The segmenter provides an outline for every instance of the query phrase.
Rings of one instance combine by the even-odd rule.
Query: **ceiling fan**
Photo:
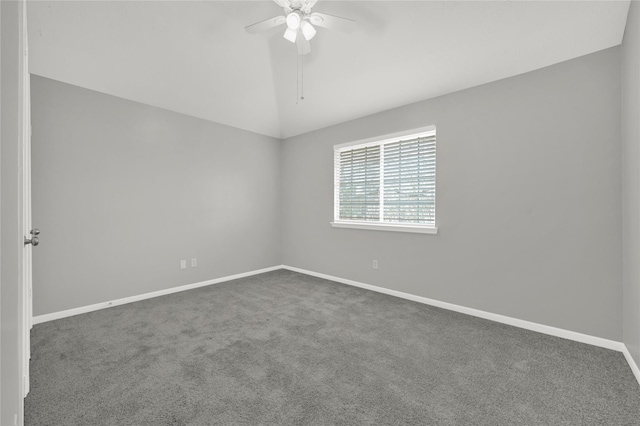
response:
[[[287,40],[297,45],[298,55],[307,55],[310,51],[310,41],[316,34],[315,26],[349,32],[355,28],[355,21],[347,18],[338,17],[316,12],[311,12],[312,7],[316,4],[318,0],[274,0],[275,3],[284,8],[285,15],[272,18],[248,26],[244,29],[249,33],[254,34],[263,32],[286,23],[287,27],[283,36]]]

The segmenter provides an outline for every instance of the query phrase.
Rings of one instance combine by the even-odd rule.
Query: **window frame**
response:
[[[339,219],[339,199],[340,187],[339,176],[335,159],[338,152],[345,148],[357,148],[388,144],[411,138],[417,138],[436,135],[436,125],[432,125],[419,128],[370,138],[346,143],[338,144],[333,146],[334,156],[334,198],[333,221],[329,222],[333,228],[346,228],[372,230],[416,233],[431,234],[437,234],[438,228],[435,218],[433,224],[383,222],[382,210],[380,213],[381,220],[379,222],[369,221],[360,221]],[[382,174],[380,180],[384,180],[384,167],[382,163],[380,169]],[[435,178],[437,183],[437,152],[436,155],[436,174]],[[434,203],[434,215],[436,210],[437,198]],[[437,149],[437,137],[436,139],[436,151]]]

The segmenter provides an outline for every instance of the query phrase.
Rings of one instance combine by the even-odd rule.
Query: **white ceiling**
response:
[[[432,97],[515,75],[621,44],[630,1],[318,1],[314,11],[356,19],[359,28],[349,34],[319,28],[317,36],[311,41],[312,52],[304,58],[304,101],[296,101],[296,47],[282,38],[282,27],[261,35],[248,35],[243,27],[283,13],[273,1],[55,1],[28,1],[29,60],[31,73],[90,89],[247,130],[280,138],[292,136]]]

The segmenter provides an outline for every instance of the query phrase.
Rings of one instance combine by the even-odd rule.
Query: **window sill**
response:
[[[382,223],[360,222],[354,222],[337,221],[333,222],[330,222],[331,226],[335,228],[345,228],[360,229],[384,231],[417,233],[437,234],[438,230],[438,227],[423,226],[417,225],[408,225],[398,224]]]

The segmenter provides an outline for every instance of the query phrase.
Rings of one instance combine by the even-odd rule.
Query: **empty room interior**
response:
[[[294,0],[232,1],[1,1],[1,258],[0,425],[44,425],[640,425],[640,4],[635,1],[362,1]]]

